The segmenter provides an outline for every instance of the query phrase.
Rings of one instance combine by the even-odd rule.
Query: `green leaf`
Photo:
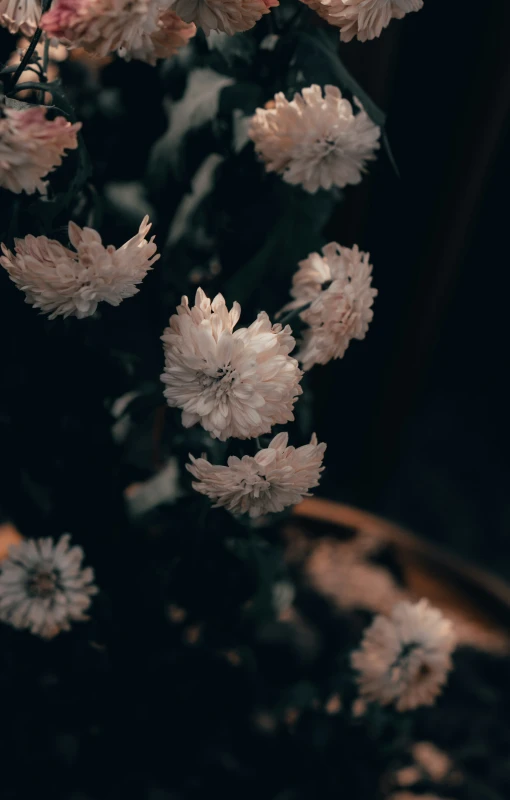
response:
[[[217,116],[221,90],[232,83],[232,79],[207,68],[195,69],[190,75],[185,93],[181,101],[167,104],[169,123],[167,131],[155,144],[151,154],[148,171],[151,184],[156,187],[166,180],[167,172],[171,171],[178,179],[185,181],[191,176],[186,175],[188,167],[186,156],[186,150],[189,134],[213,122]]]
[[[331,46],[330,40],[325,31],[317,30],[313,35],[305,31],[297,31],[295,35],[298,43],[306,44],[313,54],[315,59],[317,55],[325,61],[333,78],[338,84],[360,100],[369,116],[375,124],[383,127],[386,120],[386,115],[369,96],[353,77],[341,61],[337,53]],[[296,62],[299,67],[303,68],[305,60],[296,53]]]
[[[281,207],[285,210],[265,239],[263,247],[227,281],[224,288],[226,297],[229,301],[237,300],[241,304],[247,300],[256,288],[272,273],[294,272],[298,261],[308,256],[310,252],[321,246],[322,241],[320,232],[330,217],[336,200],[334,194],[321,191],[312,196],[299,187],[293,187],[280,183],[274,189],[282,194]]]
[[[243,34],[238,34],[233,36],[223,33],[212,31],[207,39],[207,43],[211,51],[220,54],[226,66],[230,69],[243,65],[249,65],[253,63],[257,49],[257,42],[252,38]]]

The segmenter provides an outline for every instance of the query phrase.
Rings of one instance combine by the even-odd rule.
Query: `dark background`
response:
[[[348,246],[356,242],[373,256],[375,286],[379,289],[373,322],[365,342],[352,344],[343,360],[314,371],[318,433],[328,441],[328,468],[321,491],[383,514],[466,555],[510,575],[510,532],[508,398],[508,354],[507,307],[510,284],[507,253],[510,96],[510,63],[506,31],[510,23],[510,6],[500,0],[486,0],[482,13],[471,14],[465,3],[426,1],[423,10],[391,25],[378,41],[342,45],[342,58],[367,93],[388,113],[388,134],[401,177],[397,179],[385,154],[358,187],[350,188],[330,227],[331,237]]]

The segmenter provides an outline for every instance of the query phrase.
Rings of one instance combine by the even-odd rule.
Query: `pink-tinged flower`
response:
[[[254,143],[256,151],[263,161],[267,172],[277,172],[287,183],[301,185],[310,193],[315,193],[319,188],[330,189],[334,186],[342,188],[349,184],[360,183],[368,161],[375,159],[375,152],[379,147],[380,129],[370,119],[356,99],[359,110],[355,115],[351,103],[344,98],[337,87],[326,85],[323,93],[321,86],[313,85],[295,94],[293,101],[288,101],[282,93],[278,93],[268,107],[257,109],[250,126],[249,135]]]
[[[24,191],[29,195],[38,191],[45,194],[46,187],[42,179],[62,163],[62,158],[65,154],[65,150],[78,148],[77,134],[81,127],[81,123],[72,124],[60,116],[51,121],[46,118],[47,108],[40,106],[24,110],[0,107],[0,186],[16,193]]]
[[[43,17],[40,24],[47,34],[62,41],[71,47],[80,47],[98,57],[104,57],[113,52],[127,60],[134,58],[154,65],[158,58],[170,57],[196,33],[196,27],[183,21],[169,8],[170,0],[57,0]]]
[[[269,13],[270,8],[280,5],[278,0],[175,0],[173,7],[180,17],[188,22],[195,22],[197,26],[203,29],[207,36],[212,31],[224,32],[230,35],[250,29],[258,22],[263,15]]]
[[[153,236],[149,241],[145,238],[152,225],[145,216],[136,235],[117,250],[111,245],[105,247],[98,232],[86,227],[82,229],[73,222],[69,222],[69,238],[76,252],[45,236],[35,237],[30,235],[24,238],[15,240],[15,255],[2,244],[1,249],[0,263],[7,271],[11,279],[26,295],[26,302],[50,315],[50,320],[58,316],[83,318],[92,315],[101,301],[117,307],[123,299],[133,296],[139,291],[137,287],[158,257]]]
[[[91,604],[91,598],[98,590],[94,583],[94,573],[91,567],[82,568],[84,553],[80,546],[70,547],[70,536],[66,534],[55,543],[52,538],[28,539],[10,548],[7,558],[0,564],[0,620],[19,629],[27,629],[32,633],[47,639],[52,638],[60,632],[70,630],[72,622],[85,621],[89,618],[85,613]]]
[[[193,488],[215,502],[214,507],[224,507],[235,515],[247,514],[252,518],[282,511],[310,494],[309,490],[319,484],[326,444],[317,442],[317,436],[313,435],[309,444],[296,448],[288,446],[288,433],[279,433],[270,443],[267,448],[259,450],[255,457],[245,456],[241,459],[231,456],[225,466],[212,464],[204,458],[197,459],[190,455],[191,463],[186,466],[194,478]]]
[[[8,29],[13,34],[19,31],[30,37],[36,30],[41,14],[41,7],[40,0],[0,0],[0,23]]]
[[[304,369],[308,370],[315,364],[326,364],[332,359],[343,358],[351,339],[363,340],[373,317],[372,306],[378,291],[371,287],[372,269],[368,254],[360,251],[356,245],[352,249],[330,242],[322,250],[323,255],[313,253],[299,264],[299,270],[294,274],[291,294],[295,299],[284,307],[283,311],[307,307],[298,315],[307,325],[298,355]]]
[[[197,30],[194,23],[188,23],[182,20],[173,10],[169,9],[161,13],[158,20],[158,30],[150,36],[151,46],[153,50],[152,57],[144,57],[136,51],[132,51],[132,57],[154,64],[157,59],[169,58],[177,53],[179,49],[186,45],[191,38],[195,36]]]
[[[419,11],[423,6],[423,0],[301,0],[330,24],[339,28],[341,41],[348,42],[355,38],[361,41],[371,40],[380,36],[383,29],[387,27],[392,19],[402,19],[407,13]]]
[[[455,646],[455,640],[452,623],[437,609],[431,607],[426,599],[422,599],[418,603],[400,602],[393,609],[389,617],[378,615],[364,633],[360,648],[351,655],[352,665],[357,672],[361,696],[368,701],[376,701],[383,705],[394,703],[398,711],[412,710],[422,705],[432,705],[441,691],[452,668],[451,656]]]
[[[198,288],[194,306],[190,307],[187,296],[183,298],[162,337],[165,355],[165,370],[161,377],[166,386],[164,394],[170,407],[182,408],[182,425],[189,427],[199,422],[212,436],[223,441],[231,437],[245,439],[269,433],[273,426],[293,420],[293,407],[302,390],[299,384],[302,374],[295,359],[289,355],[296,345],[289,326],[272,325],[266,313],[261,311],[254,323],[247,328],[234,329],[240,317],[240,307],[237,302],[229,312],[223,297],[219,294],[212,301]]]

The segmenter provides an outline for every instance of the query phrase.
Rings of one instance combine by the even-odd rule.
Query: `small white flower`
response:
[[[326,444],[318,442],[314,433],[309,444],[296,448],[288,446],[288,433],[279,433],[270,443],[267,448],[259,450],[255,457],[245,456],[241,459],[234,456],[228,457],[227,466],[212,464],[204,458],[197,459],[190,455],[191,464],[185,465],[196,480],[192,485],[194,489],[215,501],[214,507],[224,507],[235,515],[248,514],[252,518],[271,513],[279,512],[296,503],[309,494],[309,490],[319,484]]]
[[[289,326],[272,325],[266,313],[261,311],[254,323],[247,328],[234,329],[240,317],[240,305],[234,302],[232,310],[228,311],[223,296],[218,294],[212,301],[198,288],[193,308],[189,306],[187,296],[183,298],[162,337],[165,355],[165,370],[160,379],[166,384],[164,394],[170,407],[182,408],[182,424],[187,428],[199,422],[212,436],[223,441],[231,437],[246,439],[269,433],[273,426],[293,420],[293,405],[302,391],[299,384],[302,374],[295,359],[288,356],[296,344]]]
[[[371,40],[380,36],[383,29],[387,27],[392,19],[402,19],[407,13],[419,11],[423,6],[423,0],[301,0],[330,24],[340,28],[340,41],[349,42],[355,37],[361,41]]]
[[[323,255],[313,253],[306,259],[300,262],[298,271],[294,274],[291,294],[294,300],[285,306],[282,312],[307,306],[299,316],[309,327],[305,330],[298,357],[307,371],[315,364],[325,364],[332,359],[342,358],[351,340],[364,338],[373,317],[372,305],[378,291],[371,287],[372,268],[368,254],[360,251],[356,245],[352,248],[343,247],[333,242],[322,248]]]
[[[137,284],[141,283],[154,262],[159,258],[153,236],[149,241],[145,238],[152,225],[145,216],[136,235],[117,250],[111,245],[105,247],[98,232],[86,227],[82,229],[73,222],[69,222],[69,238],[76,252],[70,250],[59,243],[44,236],[36,237],[30,235],[24,238],[15,240],[15,255],[2,244],[1,249],[0,263],[7,271],[11,279],[26,295],[26,302],[50,315],[50,320],[58,316],[84,318],[94,314],[100,301],[117,307],[123,299],[133,296],[138,292]]]
[[[271,7],[280,5],[278,0],[174,0],[173,7],[176,12],[184,21],[196,23],[208,35],[213,31],[219,31],[232,35],[252,28],[261,17],[269,12]]]
[[[0,0],[0,23],[8,29],[10,33],[14,34],[20,31],[30,37],[36,30],[41,14],[41,5],[40,0]]]
[[[0,565],[0,620],[19,629],[28,629],[33,633],[48,639],[63,631],[69,630],[72,622],[88,620],[85,612],[90,606],[91,596],[97,593],[97,587],[93,584],[94,576],[92,568],[82,568],[83,550],[80,546],[69,547],[70,535],[63,535],[56,544],[52,538],[30,539],[10,548],[7,558]]]
[[[320,86],[314,85],[295,94],[293,100],[289,102],[282,93],[278,93],[265,109],[257,109],[250,126],[249,135],[254,142],[256,151],[265,163],[266,171],[279,173],[287,183],[302,185],[307,192],[314,193],[320,188],[328,189],[359,183],[368,161],[374,160],[374,153],[379,147],[380,128],[373,123],[355,98],[355,103],[360,110],[354,115],[352,106],[335,86],[325,85],[324,96]]]
[[[46,118],[46,107],[38,106],[24,110],[0,106],[0,186],[12,192],[32,194],[37,191],[46,194],[46,184],[41,180],[62,163],[62,157],[66,155],[65,150],[76,149],[78,145],[77,134],[81,127],[81,123],[72,124],[60,115],[51,121]]]
[[[365,632],[360,649],[351,654],[352,667],[359,672],[358,680],[362,697],[369,701],[377,701],[382,705],[394,703],[398,711],[412,710],[422,705],[432,705],[442,690],[452,666],[451,654],[456,646],[452,623],[437,609],[431,607],[426,599],[414,604],[406,601],[396,604],[388,618],[379,614]]]
[[[96,57],[105,57],[114,51],[127,60],[134,58],[154,65],[159,58],[166,58],[176,53],[196,32],[196,25],[186,23],[173,11],[169,9],[170,0],[54,0],[51,9],[42,16],[41,25],[48,35],[61,41],[73,48],[81,47]]]

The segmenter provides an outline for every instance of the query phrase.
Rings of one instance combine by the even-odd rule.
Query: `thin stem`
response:
[[[28,65],[35,50],[42,34],[42,29],[37,28],[30,43],[30,44],[12,77],[9,83],[9,88],[8,92],[12,92],[16,84],[27,66]]]
[[[29,63],[42,35],[42,29],[38,27],[33,36],[29,46],[9,83],[9,91],[11,93],[26,67]],[[51,4],[51,0],[43,0],[41,12],[43,14],[48,10]]]
[[[286,325],[289,322],[295,318],[301,313],[305,310],[310,307],[311,301],[298,308],[291,311],[281,319],[279,321],[282,326]]]

